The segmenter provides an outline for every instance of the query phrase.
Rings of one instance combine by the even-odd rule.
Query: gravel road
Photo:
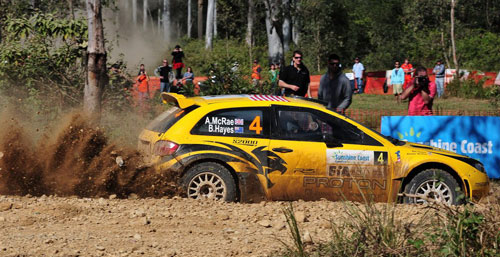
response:
[[[291,204],[287,202],[263,202],[255,204],[247,204],[192,200],[178,197],[157,199],[134,199],[133,195],[130,199],[96,198],[60,197],[49,196],[34,197],[0,196],[0,256],[269,256],[284,248],[283,242],[292,244],[283,209]],[[317,242],[328,239],[331,233],[331,220],[337,219],[344,211],[344,204],[339,202],[322,201],[312,202],[296,201],[293,205],[297,221],[306,241]],[[417,218],[422,208],[418,206],[400,205],[398,209],[402,215],[397,215],[402,219]]]

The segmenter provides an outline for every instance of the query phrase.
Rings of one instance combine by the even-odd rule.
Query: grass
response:
[[[408,106],[408,100],[406,100],[400,104],[397,103],[393,95],[379,95],[363,94],[359,95],[357,94],[353,96],[352,104],[348,109],[371,110],[407,110]],[[434,110],[451,110],[474,111],[498,111],[486,99],[469,99],[453,97],[447,97],[443,98],[434,98]]]
[[[494,194],[481,204],[468,204],[464,206],[451,206],[432,204],[420,207],[420,218],[416,219],[401,218],[400,214],[406,210],[395,204],[375,204],[371,202],[360,204],[344,202],[344,212],[331,217],[332,235],[326,242],[320,242],[305,246],[301,237],[301,232],[299,226],[295,220],[292,204],[283,210],[288,226],[293,245],[286,245],[285,250],[275,254],[278,256],[302,257],[309,256],[464,256],[500,256],[500,194]],[[493,192],[500,191],[500,182],[496,180],[493,184]]]

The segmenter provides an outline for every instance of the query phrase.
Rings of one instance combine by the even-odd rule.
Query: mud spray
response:
[[[179,195],[181,191],[178,185],[178,176],[170,172],[159,172],[149,167],[142,165],[142,158],[139,152],[109,143],[107,138],[102,130],[91,127],[82,115],[74,114],[62,125],[62,129],[52,138],[47,130],[44,136],[35,143],[30,134],[24,130],[19,121],[12,118],[0,121],[3,126],[0,131],[0,194],[9,195],[30,195],[35,196],[48,195],[90,197],[104,197],[114,194],[120,198],[125,198],[133,193],[141,197],[159,197]]]

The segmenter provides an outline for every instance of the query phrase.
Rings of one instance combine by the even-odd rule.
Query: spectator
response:
[[[445,72],[445,68],[444,64],[442,64],[441,60],[438,60],[433,70],[433,74],[435,74],[435,82],[437,90],[437,95],[439,99],[444,93],[444,84]]]
[[[271,90],[272,94],[279,95],[280,95],[277,85],[278,78],[279,72],[276,68],[276,66],[275,64],[271,64],[269,72],[269,76],[271,85]]]
[[[293,64],[284,68],[280,73],[278,85],[280,88],[284,88],[284,95],[289,96],[291,95],[302,96],[308,95],[308,97],[311,97],[309,85],[310,81],[310,77],[309,72],[306,66],[302,62],[303,55],[301,51],[295,50],[293,53]]]
[[[364,73],[365,69],[363,65],[360,61],[359,57],[356,57],[354,61],[355,61],[355,64],[353,66],[353,71],[355,79],[355,81],[357,89],[357,93],[362,94],[363,92],[363,81]]]
[[[411,63],[409,63],[409,59],[407,58],[405,58],[404,62],[401,66],[405,73],[405,77],[404,88],[405,90],[412,81],[412,74],[414,71],[414,69]]]
[[[350,105],[352,101],[352,96],[353,92],[349,80],[342,71],[340,64],[340,60],[339,56],[335,54],[331,54],[328,58],[328,72],[321,77],[320,82],[318,93],[318,99],[328,102],[327,107],[340,113],[345,113],[345,111]]]
[[[146,105],[146,101],[149,97],[149,78],[146,72],[144,63],[143,65],[141,63],[139,72],[136,81],[138,85],[138,98],[139,104],[143,110],[145,109]]]
[[[409,98],[408,115],[432,115],[432,111],[433,99],[436,93],[436,87],[435,83],[430,81],[427,75],[427,71],[425,67],[420,67],[416,69],[416,75],[414,79],[410,82],[408,87],[404,91],[401,95],[402,100]]]
[[[176,71],[176,79],[178,80],[182,79],[182,69],[184,66],[183,61],[182,63],[182,58],[184,58],[184,54],[182,48],[178,45],[176,45],[172,53],[170,54],[173,56],[172,65],[172,69]]]
[[[262,69],[258,62],[259,61],[255,59],[253,62],[251,78],[252,78],[253,85],[256,87],[260,87],[260,82],[261,76],[260,72],[261,74]]]
[[[187,67],[187,71],[185,72],[182,80],[184,84],[192,84],[194,80],[194,74],[191,67]]]
[[[401,99],[400,96],[402,94],[403,90],[403,85],[405,81],[405,76],[404,71],[400,66],[400,62],[396,60],[395,64],[395,68],[391,71],[390,79],[390,83],[392,86],[394,95],[395,95],[397,103],[401,103]]]
[[[170,92],[169,74],[172,70],[172,69],[168,64],[168,60],[164,59],[162,63],[162,66],[157,67],[154,71],[155,76],[159,77],[160,79],[160,93],[163,92]]]

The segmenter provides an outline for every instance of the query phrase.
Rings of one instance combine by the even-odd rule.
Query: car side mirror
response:
[[[330,135],[331,134],[323,134],[323,140],[328,148],[342,147],[344,145],[341,143]]]

